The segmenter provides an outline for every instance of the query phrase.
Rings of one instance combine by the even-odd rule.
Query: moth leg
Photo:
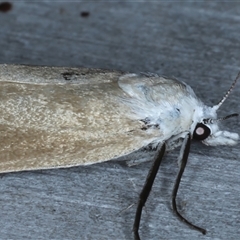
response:
[[[140,240],[140,237],[138,232],[141,218],[142,210],[147,200],[151,190],[157,173],[165,152],[166,148],[166,144],[164,142],[163,144],[159,144],[156,154],[154,157],[154,159],[152,167],[150,169],[147,177],[142,190],[139,196],[135,218],[133,227],[134,237],[135,240]]]
[[[172,194],[172,204],[173,210],[176,215],[180,220],[184,222],[189,226],[194,229],[199,231],[203,234],[205,235],[206,234],[206,230],[195,225],[190,222],[179,213],[177,207],[176,202],[176,198],[180,182],[187,163],[189,152],[190,151],[191,139],[190,133],[188,133],[185,137],[184,141],[183,141],[179,156],[178,162],[180,163],[180,168],[175,182]]]

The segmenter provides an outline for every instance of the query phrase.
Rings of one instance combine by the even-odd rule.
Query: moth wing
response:
[[[30,67],[26,66],[0,65],[0,140],[1,144],[0,155],[0,172],[8,172],[26,170],[76,166],[104,161],[127,154],[146,145],[160,135],[158,131],[144,131],[142,127],[143,123],[130,117],[130,107],[119,103],[119,99],[125,94],[118,85],[117,80],[122,74],[118,72],[88,69],[68,68]]]

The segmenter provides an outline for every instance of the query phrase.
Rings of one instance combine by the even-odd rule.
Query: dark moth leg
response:
[[[140,240],[140,237],[138,232],[141,218],[142,210],[146,202],[151,190],[157,173],[165,152],[166,146],[164,142],[163,144],[159,144],[156,154],[154,158],[153,164],[149,171],[149,172],[142,190],[139,196],[135,218],[134,225],[133,224],[134,239],[136,240]]]
[[[189,226],[194,229],[200,231],[202,234],[206,234],[206,230],[195,225],[190,222],[185,218],[178,212],[176,202],[176,198],[179,186],[181,179],[182,176],[187,163],[189,153],[190,149],[191,142],[191,138],[190,134],[187,134],[182,144],[179,157],[180,163],[180,168],[175,182],[172,194],[172,205],[174,213],[175,213],[180,220],[184,222]]]

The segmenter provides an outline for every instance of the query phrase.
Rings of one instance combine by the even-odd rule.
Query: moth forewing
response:
[[[129,117],[131,111],[129,106],[120,103],[119,99],[125,94],[118,85],[118,78],[123,74],[119,72],[78,68],[36,67],[8,65],[0,65],[0,140],[1,144],[0,155],[0,172],[7,172],[36,169],[41,169],[73,166],[105,161],[117,157],[127,154],[146,145],[157,137],[157,131],[148,132],[142,129],[143,123],[138,120],[134,120]]]

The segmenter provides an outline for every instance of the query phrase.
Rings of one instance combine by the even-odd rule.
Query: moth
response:
[[[139,198],[133,229],[135,239],[140,239],[139,231],[142,209],[146,202],[162,159],[165,152],[181,146],[178,161],[180,166],[172,195],[172,208],[178,218],[193,228],[205,234],[206,230],[191,223],[178,212],[176,204],[177,191],[186,165],[192,139],[196,139],[209,146],[226,145],[232,146],[238,143],[239,134],[220,130],[218,124],[222,120],[239,115],[235,113],[221,118],[217,118],[217,111],[230,94],[240,76],[240,72],[227,92],[217,105],[210,107],[205,105],[195,94],[191,87],[183,82],[158,76],[154,74],[125,74],[120,72],[85,68],[41,67],[14,65],[0,65],[0,140],[1,144],[0,153],[0,172],[7,172],[77,166],[91,164],[105,161],[128,154],[150,144],[158,147],[154,160]]]

